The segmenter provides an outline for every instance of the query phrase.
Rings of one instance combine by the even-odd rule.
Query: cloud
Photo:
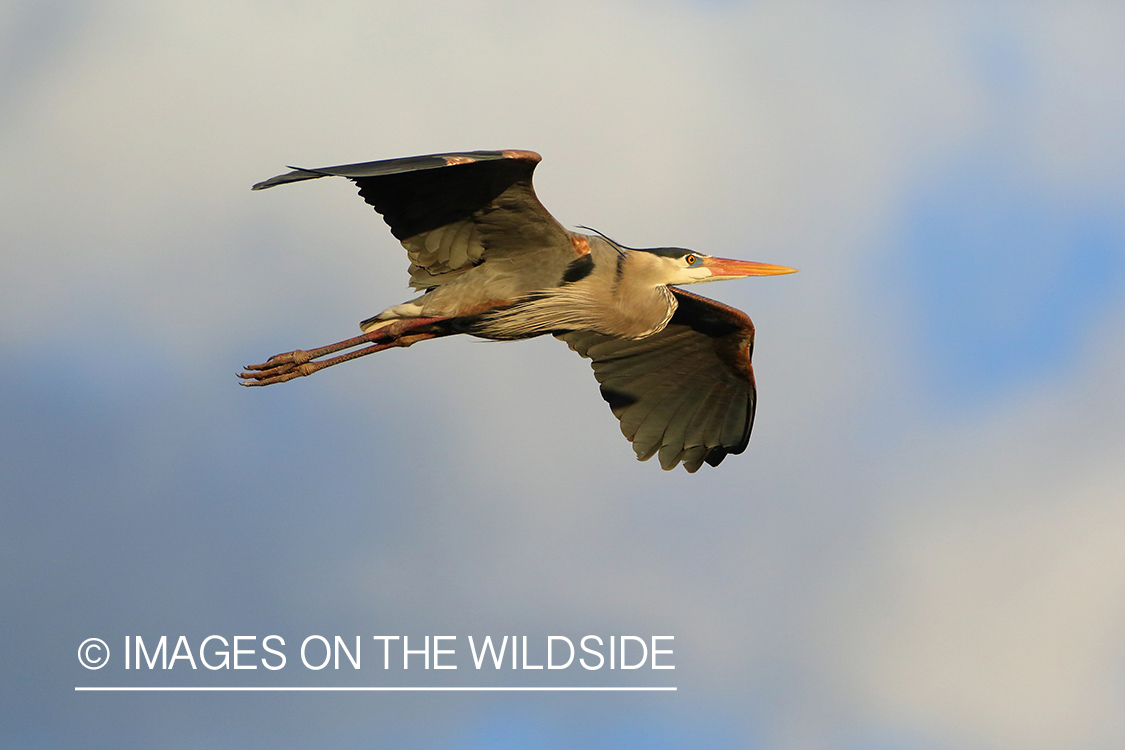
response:
[[[883,588],[866,592],[866,618],[853,617],[847,669],[859,680],[870,706],[897,722],[926,727],[953,746],[1044,748],[1076,743],[1093,747],[1112,746],[1122,730],[1118,709],[1122,695],[1116,675],[1123,624],[1122,508],[1118,489],[1125,478],[1116,457],[1125,445],[1120,419],[1123,403],[1112,393],[1120,387],[1121,341],[1110,326],[1073,383],[1040,387],[1003,416],[952,436],[945,432],[921,442],[907,453],[910,470],[887,488],[885,502],[894,504],[863,575],[882,572]]]

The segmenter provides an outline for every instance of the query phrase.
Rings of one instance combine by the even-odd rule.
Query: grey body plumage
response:
[[[652,261],[641,251],[631,251],[624,256],[598,236],[583,236],[589,246],[589,252],[569,265],[553,287],[531,291],[510,304],[481,314],[467,332],[484,338],[510,340],[566,331],[587,330],[614,337],[633,339],[645,337],[663,329],[677,308],[677,300],[666,285],[653,283],[641,267]],[[570,271],[580,262],[581,276]],[[634,268],[634,273],[619,273],[619,269]]]

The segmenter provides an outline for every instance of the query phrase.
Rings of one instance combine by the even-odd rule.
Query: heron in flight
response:
[[[675,287],[700,282],[791,273],[787,267],[714,257],[680,247],[629,248],[601,235],[567,231],[538,201],[532,185],[533,171],[542,158],[532,151],[506,150],[439,154],[314,169],[298,169],[253,185],[254,190],[328,176],[342,176],[358,184],[360,196],[382,216],[409,256],[410,285],[423,293],[361,322],[362,335],[317,349],[280,354],[239,374],[243,385],[260,386],[287,381],[363,355],[459,333],[492,340],[515,340],[551,334],[591,361],[601,392],[641,461],[656,455],[666,471],[681,463],[691,473],[705,462],[715,467],[729,454],[740,454],[748,445],[757,397],[751,363],[754,329],[749,317],[736,309]]]

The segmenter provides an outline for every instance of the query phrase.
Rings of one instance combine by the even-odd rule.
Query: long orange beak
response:
[[[714,278],[741,278],[749,276],[763,276],[787,274],[797,272],[797,269],[769,264],[713,257],[704,258],[703,265],[711,270]]]

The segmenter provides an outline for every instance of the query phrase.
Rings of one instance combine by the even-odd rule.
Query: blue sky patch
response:
[[[1125,290],[1122,271],[1125,235],[1121,220],[1102,205],[1057,200],[989,164],[973,164],[961,169],[919,195],[908,209],[903,255],[920,325],[918,335],[926,367],[942,397],[972,403],[998,396],[1008,389],[1059,372],[1074,362],[1089,329]]]

